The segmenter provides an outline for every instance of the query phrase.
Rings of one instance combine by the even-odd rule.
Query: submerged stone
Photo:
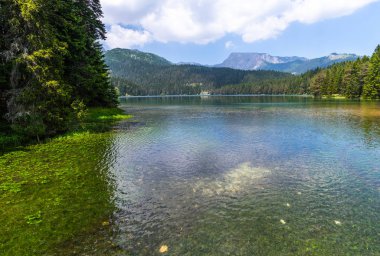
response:
[[[239,193],[244,192],[256,185],[262,179],[270,175],[271,174],[271,170],[265,168],[253,167],[250,162],[244,162],[236,167],[227,171],[222,177],[212,180],[200,180],[195,183],[192,189],[193,193],[199,191],[205,196],[211,197],[218,195],[233,195]]]
[[[160,253],[164,253],[168,252],[168,246],[166,245],[162,245],[159,250]]]

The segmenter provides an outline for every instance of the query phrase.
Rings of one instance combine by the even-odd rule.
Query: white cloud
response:
[[[206,44],[218,40],[228,33],[239,35],[246,42],[251,42],[273,38],[279,35],[293,22],[309,24],[324,20],[343,16],[351,14],[360,8],[378,0],[253,0],[145,0],[101,0],[105,16],[104,21],[107,25],[112,25],[107,40],[109,46],[122,44],[122,40],[130,40],[123,45],[140,45],[150,41],[191,43]],[[133,25],[143,28],[144,32],[138,31],[134,33],[129,29],[124,29],[114,24]],[[118,37],[124,35],[123,39]]]
[[[125,28],[119,25],[111,25],[107,36],[106,45],[110,48],[130,48],[136,46],[140,46],[150,41],[151,41],[151,36],[149,32],[145,31],[138,31],[131,29]]]
[[[233,42],[231,41],[227,41],[225,44],[225,48],[227,49],[231,49],[235,48],[235,46]]]

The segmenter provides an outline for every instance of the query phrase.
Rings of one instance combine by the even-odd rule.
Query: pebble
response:
[[[160,253],[164,253],[168,252],[168,246],[166,245],[162,245],[159,250]]]

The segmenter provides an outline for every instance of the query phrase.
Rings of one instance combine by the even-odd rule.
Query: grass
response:
[[[102,244],[107,244],[107,250],[113,247],[107,236],[110,232],[109,219],[113,209],[112,199],[112,186],[107,177],[108,168],[111,161],[108,151],[113,139],[113,133],[108,131],[115,121],[131,118],[118,109],[104,109],[98,108],[89,110],[87,116],[81,126],[67,134],[47,141],[42,144],[19,147],[14,151],[6,153],[0,157],[0,217],[2,222],[0,232],[0,255],[74,255],[83,254],[96,255],[86,241],[90,239]],[[98,249],[99,256],[104,254]]]
[[[71,127],[71,130],[66,133],[66,135],[71,133],[78,132],[88,131],[95,132],[102,132],[107,131],[114,122],[124,120],[131,118],[131,115],[126,115],[121,109],[117,108],[91,108],[88,109],[84,118],[80,123],[73,127]],[[2,152],[12,151],[23,145],[36,143],[37,142],[29,139],[31,138],[26,138],[18,134],[13,133],[8,124],[1,122],[0,118],[0,156]],[[50,141],[49,137],[46,141]]]
[[[92,108],[87,111],[87,114],[85,120],[87,122],[96,122],[94,123],[103,122],[116,121],[125,120],[131,118],[131,115],[128,115],[124,114],[123,110],[122,110],[118,108]]]
[[[321,97],[324,99],[346,99],[348,98],[344,96],[339,94],[334,94],[330,95],[325,95]]]

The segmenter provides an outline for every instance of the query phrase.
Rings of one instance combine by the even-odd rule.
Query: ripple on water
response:
[[[379,120],[373,118],[377,111],[357,110],[356,102],[345,105],[297,102],[297,104],[286,104],[236,105],[236,98],[231,103],[222,101],[200,106],[193,102],[185,107],[177,101],[175,106],[132,104],[127,105],[129,110],[147,125],[119,132],[115,141],[115,162],[111,168],[116,189],[115,202],[118,209],[115,213],[115,228],[119,230],[115,240],[128,254],[149,255],[159,254],[160,248],[165,245],[169,254],[180,255],[380,255],[380,190],[380,169],[374,159],[380,159]]]

